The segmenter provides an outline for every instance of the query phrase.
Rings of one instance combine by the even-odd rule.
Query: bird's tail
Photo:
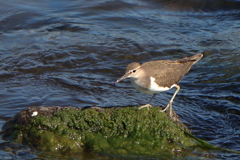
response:
[[[197,63],[203,56],[203,54],[201,53],[199,53],[195,55],[191,57],[189,57],[190,62],[191,61],[193,61],[193,64]]]

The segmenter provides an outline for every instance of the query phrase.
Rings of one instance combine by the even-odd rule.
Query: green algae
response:
[[[197,142],[191,134],[182,129],[175,124],[170,117],[165,114],[166,113],[159,112],[159,108],[154,107],[149,110],[145,109],[137,110],[137,107],[124,107],[119,109],[112,108],[104,109],[104,111],[100,111],[93,109],[84,109],[82,110],[68,109],[58,112],[52,116],[48,117],[41,115],[32,117],[28,123],[22,126],[14,126],[8,130],[14,134],[10,134],[6,129],[7,134],[3,137],[10,139],[16,142],[29,145],[41,150],[50,151],[56,151],[76,153],[87,151],[90,151],[99,153],[132,156],[171,157],[175,155],[176,151],[185,152],[197,146],[201,145],[201,143]]]

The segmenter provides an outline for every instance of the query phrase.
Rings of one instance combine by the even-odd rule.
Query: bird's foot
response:
[[[151,106],[153,105],[147,104],[145,105],[144,105],[138,108],[138,110],[143,109],[141,108],[146,108],[147,107],[149,111],[149,107],[153,107]]]
[[[171,118],[173,114],[172,109],[172,103],[170,103],[164,108],[166,109],[160,110],[160,112],[164,112],[169,108],[170,108],[170,112],[169,113],[171,114],[169,114]]]
[[[170,106],[170,104],[169,104],[162,110],[159,111],[161,112],[165,112]]]

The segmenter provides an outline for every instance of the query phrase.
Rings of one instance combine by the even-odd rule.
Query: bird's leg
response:
[[[154,93],[149,102],[148,103],[148,104],[142,106],[137,109],[139,110],[146,107],[149,109],[149,107],[152,107],[152,105],[150,104],[152,100],[156,95],[156,93]]]
[[[177,88],[175,92],[167,106],[166,105],[165,109],[159,111],[161,112],[165,112],[170,106],[170,117],[172,114],[172,104],[175,97],[179,91],[180,90],[180,86],[179,85],[175,85],[176,89]]]

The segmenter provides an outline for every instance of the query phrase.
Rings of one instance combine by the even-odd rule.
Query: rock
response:
[[[77,153],[90,152],[88,151],[109,155],[119,155],[127,157],[157,157],[166,158],[189,154],[198,147],[207,144],[197,140],[188,132],[183,128],[187,128],[175,117],[174,120],[165,113],[159,112],[160,108],[158,107],[153,107],[148,110],[147,109],[137,110],[137,107],[117,107],[111,108],[89,107],[82,108],[72,107],[60,107],[31,107],[24,110],[19,113],[7,122],[2,128],[3,132],[2,135],[3,139],[20,143],[46,151],[58,151],[66,153]],[[208,147],[211,147],[210,143]]]

